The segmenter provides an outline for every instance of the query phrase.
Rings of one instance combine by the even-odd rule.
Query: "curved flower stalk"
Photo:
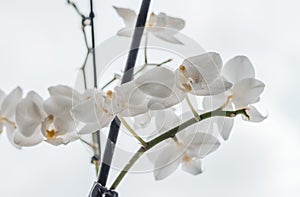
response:
[[[76,129],[75,124],[70,112],[73,102],[76,103],[81,100],[80,94],[69,87],[60,85],[48,88],[51,97],[44,101],[36,92],[29,92],[25,98],[21,100],[16,109],[16,116],[18,132],[15,134],[14,141],[17,144],[21,146],[32,146],[45,141],[53,145],[57,145],[66,144],[79,138],[76,133]]]
[[[248,117],[248,114],[246,113],[246,109],[242,109],[234,111],[223,111],[221,108],[216,110],[210,111],[199,115],[199,121],[194,118],[189,119],[178,125],[161,134],[150,141],[146,142],[146,146],[141,146],[125,166],[113,183],[110,189],[115,189],[138,159],[145,153],[154,148],[160,145],[161,143],[166,142],[166,140],[174,138],[176,142],[177,136],[181,136],[180,132],[186,129],[188,130],[190,126],[198,123],[200,127],[201,122],[216,116],[224,116],[232,118],[240,114]],[[216,142],[214,146],[211,145],[215,143],[211,143],[202,143],[204,147],[214,147],[218,147],[219,142],[215,141],[217,139],[208,133],[205,133],[206,136],[208,136]],[[200,158],[205,156],[211,152],[204,151],[208,149],[203,148],[203,153],[200,149]],[[196,169],[192,167],[185,170],[193,173],[198,172],[189,169]],[[153,161],[156,161],[158,157],[155,158],[149,158]],[[167,175],[171,173],[168,169],[166,172]],[[210,131],[210,129],[203,129],[206,131]],[[201,124],[201,127],[208,124]],[[196,129],[194,129],[190,132],[192,132]],[[205,142],[205,138],[204,140],[201,142]],[[214,151],[214,148],[210,149]],[[194,164],[190,166],[195,166]],[[194,158],[193,160],[198,159]],[[197,171],[200,173],[200,170]],[[170,154],[168,154],[170,158]],[[200,166],[196,165],[198,167]],[[175,168],[170,168],[173,169]],[[182,161],[182,157],[181,158]]]
[[[12,145],[13,145],[18,148],[20,148],[14,143],[13,138],[16,127],[15,118],[15,110],[18,103],[21,99],[23,94],[23,90],[19,87],[16,87],[11,93],[7,95],[2,91],[0,89],[0,135],[5,129],[8,138]]]
[[[175,37],[175,34],[179,31],[184,28],[185,24],[184,20],[177,18],[168,16],[164,13],[159,13],[158,15],[152,12],[148,21],[145,28],[145,33],[150,32],[155,36],[165,41],[176,44],[182,44],[182,42]],[[118,14],[123,20],[125,25],[125,27],[118,31],[117,35],[121,36],[130,37],[132,36],[134,25],[136,21],[137,17],[136,13],[133,10],[125,8],[121,8],[114,6],[114,8]]]
[[[230,82],[233,84],[232,88],[225,92],[221,94],[210,97],[205,97],[203,101],[203,106],[205,110],[208,110],[220,108],[229,110],[236,109],[247,108],[247,113],[249,116],[249,118],[242,117],[246,120],[254,122],[262,122],[265,118],[252,104],[259,102],[260,95],[263,91],[265,86],[264,83],[259,80],[255,79],[255,72],[252,64],[250,60],[245,56],[235,56],[226,63],[222,71],[222,75]],[[223,139],[227,140],[229,136],[232,129],[234,120],[224,117],[216,117],[214,119],[216,124],[219,128]]]

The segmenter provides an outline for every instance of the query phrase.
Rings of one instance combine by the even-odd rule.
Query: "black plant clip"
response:
[[[95,182],[91,191],[89,195],[89,197],[118,197],[118,193],[115,191],[109,190],[105,187],[104,187],[100,184],[96,182]]]

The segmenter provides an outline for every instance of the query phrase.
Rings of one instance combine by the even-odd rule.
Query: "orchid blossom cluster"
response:
[[[106,91],[102,89],[86,89],[83,93],[67,86],[61,85],[54,86],[49,88],[49,98],[43,99],[38,93],[31,91],[24,96],[22,90],[19,86],[7,95],[0,89],[0,133],[6,132],[10,142],[17,148],[32,146],[36,145],[44,141],[56,146],[69,143],[78,140],[82,140],[82,135],[88,135],[108,127],[113,118],[118,117],[121,122],[141,145],[142,154],[153,147],[155,154],[147,154],[149,161],[153,164],[155,180],[165,179],[181,165],[181,169],[194,176],[203,172],[202,159],[220,147],[222,139],[227,141],[233,127],[233,118],[240,113],[245,121],[261,122],[266,118],[254,106],[259,100],[265,86],[263,82],[255,78],[254,68],[250,60],[245,56],[235,56],[224,64],[220,54],[213,51],[185,58],[180,65],[173,65],[168,67],[164,65],[159,65],[147,71],[141,70],[134,80],[114,87]],[[146,27],[152,27],[145,33],[151,33],[162,40],[176,44],[182,44],[174,32],[182,29],[186,23],[181,19],[170,17],[163,13],[156,15],[152,13]],[[114,7],[117,12],[123,19],[126,27],[120,30],[117,34],[121,36],[131,36],[136,17],[135,12],[129,9]],[[149,125],[150,120],[155,120],[155,127],[153,135],[147,139],[143,139],[127,121],[130,118],[135,120],[135,128],[144,129]],[[131,162],[123,169],[122,174],[115,182],[112,187],[114,189],[141,154],[136,154]],[[190,112],[180,114],[173,109],[186,103]],[[191,97],[200,102],[201,107],[192,102]]]
[[[49,88],[50,97],[45,100],[35,92],[31,91],[23,98],[21,88],[17,88],[7,95],[1,91],[1,131],[5,130],[11,143],[18,147],[36,145],[44,141],[54,145],[67,144],[75,140],[79,140],[81,135],[90,134],[102,128],[106,128],[116,115],[126,124],[125,117],[137,117],[151,113],[156,120],[158,133],[160,134],[182,123],[178,115],[171,108],[181,103],[191,95],[203,98],[203,112],[213,109],[227,109],[232,110],[245,109],[244,119],[258,123],[265,118],[252,104],[257,103],[265,85],[260,81],[254,78],[254,69],[248,58],[244,56],[237,56],[228,61],[223,68],[222,60],[219,54],[214,52],[210,52],[187,58],[174,71],[162,66],[154,68],[142,74],[134,80],[124,84],[116,86],[113,90],[104,91],[95,89],[89,89],[82,93],[78,92],[71,87],[60,85]],[[201,120],[198,110],[190,106],[197,123],[185,129],[172,138],[153,162],[155,167],[155,178],[160,179],[164,178],[182,163],[182,169],[192,174],[198,174],[202,172],[201,159],[218,148],[220,143],[217,137],[213,136],[211,131],[204,133],[207,129],[200,129],[204,127],[211,129],[217,129],[225,141],[228,137],[233,123],[231,117],[216,117],[210,122]],[[160,117],[162,113],[168,113],[164,121]],[[207,123],[216,125],[216,127],[207,127]],[[138,138],[142,145],[147,145],[142,139]],[[78,131],[77,124],[82,122],[82,126]],[[163,164],[169,164],[163,168],[159,168]],[[134,131],[132,137],[138,137]],[[212,102],[213,106],[208,105]]]

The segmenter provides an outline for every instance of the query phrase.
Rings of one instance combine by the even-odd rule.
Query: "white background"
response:
[[[154,181],[152,174],[129,174],[119,188],[120,196],[181,196],[186,195],[208,197],[239,197],[288,196],[295,197],[300,195],[300,160],[299,101],[300,43],[299,10],[300,4],[299,0],[229,0],[225,1],[219,0],[183,1],[166,0],[152,2],[151,11],[164,12],[172,16],[180,17],[186,20],[186,27],[183,32],[203,46],[206,50],[220,52],[225,61],[234,55],[243,54],[248,55],[254,64],[258,78],[265,82],[266,88],[260,103],[269,111],[269,118],[259,125],[237,121],[230,139],[216,152],[204,160],[205,171],[202,175],[194,177],[179,170],[168,178],[159,182]],[[7,93],[19,84],[25,91],[34,90],[47,98],[47,86],[60,84],[73,85],[79,68],[84,58],[85,50],[80,29],[80,19],[71,7],[67,6],[65,1],[53,0],[0,0],[0,88]],[[95,178],[93,166],[89,163],[90,155],[79,141],[66,146],[56,147],[44,143],[35,147],[18,150],[11,146],[3,133],[0,142],[0,197],[35,196],[51,197],[56,196],[86,196]],[[140,5],[139,0],[95,0],[97,44],[113,35],[124,25],[113,9],[112,5],[131,8],[137,11]],[[88,1],[78,0],[83,10],[88,11]]]

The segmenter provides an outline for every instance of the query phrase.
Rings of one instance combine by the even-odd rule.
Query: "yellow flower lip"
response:
[[[54,117],[51,113],[48,117],[48,119],[46,123],[45,133],[45,137],[49,140],[52,140],[56,138],[58,131],[56,131],[53,129],[49,129],[50,125],[52,124],[54,120]]]
[[[51,129],[53,130],[48,130],[47,128],[46,133],[46,138],[50,140],[52,139],[56,139],[55,138],[56,133],[55,130]]]

